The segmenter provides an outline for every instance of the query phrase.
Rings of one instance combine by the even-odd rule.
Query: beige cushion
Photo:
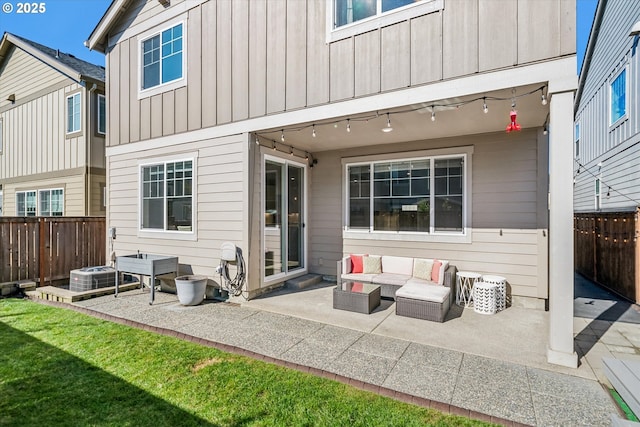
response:
[[[449,287],[439,286],[433,286],[418,284],[406,284],[396,291],[396,297],[400,297],[418,300],[429,301],[431,302],[442,303],[449,297],[450,291]]]
[[[413,269],[413,276],[419,279],[428,280],[430,281],[431,279],[433,264],[433,260],[429,259],[415,259]]]
[[[395,274],[387,273],[384,273],[373,276],[373,283],[378,284],[384,284],[400,286],[404,285],[411,277],[410,275]]]
[[[431,280],[427,280],[421,279],[415,277],[411,277],[406,283],[407,284],[416,284],[420,285],[437,286],[437,283],[432,282]]]
[[[342,274],[341,278],[342,278],[343,281],[348,280],[356,281],[367,282],[373,283],[374,276],[378,276],[375,274],[351,273],[347,273],[349,274]]]
[[[413,275],[413,258],[390,256],[382,256],[382,272],[385,273],[401,274],[409,276]]]
[[[363,257],[363,274],[378,274],[382,273],[381,266],[381,257],[377,256],[369,256],[367,257]]]

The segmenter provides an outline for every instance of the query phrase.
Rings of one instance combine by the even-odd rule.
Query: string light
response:
[[[285,141],[284,130],[281,130],[281,142],[284,142]]]
[[[350,121],[350,119],[347,119],[347,125],[346,130],[347,132],[351,132]]]
[[[543,135],[547,135],[548,134],[548,130],[547,125],[545,122],[543,129]]]
[[[312,137],[315,138],[316,138],[316,136],[315,123],[312,128]]]
[[[294,154],[293,147],[290,147],[290,156],[293,156]]]
[[[435,114],[434,105],[432,105],[431,110],[431,121],[434,122],[435,122],[436,119]]]
[[[546,106],[547,104],[547,99],[543,91],[541,95],[541,102],[543,106]],[[542,89],[540,90],[542,91]]]
[[[382,131],[387,133],[393,131],[393,129],[391,125],[390,117],[390,113],[387,113],[387,123],[386,127],[382,128]]]
[[[488,112],[488,107],[486,103],[486,97],[484,97],[483,100],[483,111],[486,115]]]

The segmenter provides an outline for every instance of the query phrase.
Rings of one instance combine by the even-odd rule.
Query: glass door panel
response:
[[[304,213],[302,209],[303,205],[303,168],[291,165],[288,166],[288,204],[287,208],[288,235],[287,268],[288,272],[303,267],[303,244],[304,222],[303,224]]]
[[[265,210],[264,214],[265,218],[264,226],[265,264],[265,277],[267,277],[284,272],[284,264],[282,258],[284,251],[283,202],[283,174],[284,170],[281,164],[269,161],[265,162]]]

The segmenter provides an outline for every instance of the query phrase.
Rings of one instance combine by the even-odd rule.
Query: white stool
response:
[[[470,307],[471,305],[473,295],[472,294],[473,285],[477,281],[482,277],[481,274],[472,272],[464,271],[458,271],[456,277],[457,282],[456,285],[456,304],[460,305],[464,307]]]
[[[497,287],[495,284],[478,281],[474,285],[473,290],[474,312],[481,314],[496,314],[496,291]]]
[[[496,307],[497,311],[503,311],[506,307],[506,278],[501,276],[493,275],[482,275],[482,282],[494,284],[497,286],[496,295]]]

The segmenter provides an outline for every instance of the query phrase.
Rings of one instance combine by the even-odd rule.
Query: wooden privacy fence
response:
[[[638,239],[640,232],[638,218],[639,210],[629,212],[597,213],[582,213],[574,215],[574,243],[575,269],[584,276],[626,298],[640,304],[640,250]]]
[[[69,279],[71,270],[88,266],[104,265],[106,246],[106,221],[104,217],[0,217],[0,283],[24,280],[34,280],[41,286],[58,284]]]

